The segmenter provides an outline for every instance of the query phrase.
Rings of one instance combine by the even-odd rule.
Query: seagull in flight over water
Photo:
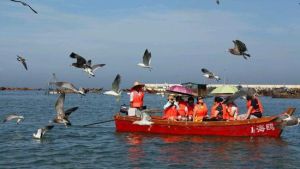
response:
[[[66,82],[50,82],[49,85],[55,85],[61,88],[63,88],[71,90],[76,93],[78,93],[82,95],[85,95],[85,93],[84,89],[80,87],[78,90],[72,83]]]
[[[17,124],[20,124],[21,121],[24,120],[24,116],[20,115],[12,114],[8,116],[3,120],[3,124],[4,123],[11,120],[17,119]]]
[[[26,62],[26,59],[23,57],[17,55],[17,60],[22,63],[25,69],[28,70]]]
[[[37,131],[37,133],[33,133],[33,138],[38,139],[42,139],[46,132],[50,130],[55,126],[51,124],[48,125],[42,128],[39,128]]]
[[[112,90],[104,92],[104,94],[114,96],[117,98],[118,101],[120,97],[122,92],[120,89],[121,77],[118,73],[114,80],[112,84]]]
[[[92,61],[90,60],[86,61],[86,59],[79,55],[73,52],[70,55],[71,58],[76,59],[77,59],[77,62],[73,63],[72,62],[72,66],[77,67],[75,68],[80,68],[89,75],[94,77],[95,76],[94,71],[98,70],[97,69],[102,67],[106,65],[107,64],[98,64],[92,65]]]
[[[38,12],[31,7],[31,6],[24,2],[19,0],[11,0],[9,1],[20,3],[25,6],[29,7],[35,14],[38,14]]]
[[[143,56],[143,63],[138,63],[137,65],[143,68],[145,68],[149,69],[150,72],[152,68],[150,65],[151,61],[151,52],[148,51],[148,49],[146,49]]]
[[[70,126],[71,124],[71,122],[69,120],[69,116],[70,116],[72,112],[76,111],[78,108],[79,107],[74,107],[69,109],[65,111],[64,110],[64,105],[65,95],[63,92],[58,98],[56,104],[55,103],[55,108],[57,113],[56,117],[53,120],[53,122],[56,123],[65,124],[65,126]]]
[[[216,76],[216,75],[205,68],[202,68],[201,71],[203,72],[203,76],[209,79],[216,79],[217,81],[221,80],[219,76]]]

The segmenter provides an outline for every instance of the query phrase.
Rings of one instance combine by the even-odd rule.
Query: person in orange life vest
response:
[[[178,106],[175,101],[175,99],[173,95],[169,95],[168,97],[168,101],[164,106],[164,113],[163,118],[166,119],[174,121],[177,119],[178,111],[177,112]]]
[[[136,81],[130,91],[130,107],[133,108],[142,109],[144,101],[143,102],[144,97],[144,93],[143,88],[145,85],[141,83],[137,82]]]
[[[222,103],[223,101],[224,100],[220,97],[215,97],[214,102],[214,104],[211,109],[211,119],[220,120],[224,120],[222,119],[226,118],[226,106]]]
[[[232,101],[230,103],[229,101],[226,105],[226,113],[227,111],[226,116],[227,116],[226,119],[229,120],[237,120],[238,114],[238,108],[236,104]]]
[[[178,115],[177,119],[180,120],[186,120],[187,110],[188,112],[187,106],[187,102],[184,101],[181,96],[177,96],[176,99],[176,100],[178,107]]]
[[[261,102],[258,98],[253,95],[248,95],[246,96],[247,102],[247,109],[248,109],[246,114],[245,119],[257,118],[261,118],[262,116],[263,111],[263,107]]]
[[[194,99],[191,95],[188,99],[187,106],[187,119],[188,121],[192,121],[193,120],[194,108],[195,104],[194,103]]]
[[[208,110],[206,104],[204,102],[202,97],[198,97],[197,99],[197,103],[194,107],[194,111],[193,118],[194,122],[200,122],[204,119],[203,118],[207,117],[207,114]]]

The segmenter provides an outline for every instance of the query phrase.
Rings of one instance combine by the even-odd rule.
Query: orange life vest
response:
[[[187,104],[187,108],[188,110],[187,115],[189,116],[193,116],[194,112],[194,109],[195,105],[193,104],[191,105]]]
[[[204,102],[201,106],[201,104],[197,104],[194,106],[194,110],[195,116],[200,117],[205,117],[206,116],[208,111],[207,107],[205,103]]]
[[[187,104],[185,101],[179,101],[178,104],[178,114],[181,116],[186,116],[187,112],[186,114]]]
[[[134,93],[133,94],[133,99],[131,103],[131,107],[134,108],[139,108],[143,106],[144,92],[142,91],[139,92],[135,90],[134,90],[130,92]]]
[[[231,103],[227,105],[226,117],[224,117],[228,120],[235,120],[234,117],[236,113],[237,116],[238,114],[238,108],[235,104]],[[235,113],[234,115],[232,111],[232,107],[236,107],[236,111]]]
[[[214,118],[221,118],[226,119],[226,108],[224,104],[220,103],[216,103],[212,106],[211,111],[211,117]],[[217,115],[216,111],[220,111],[219,112]]]
[[[261,101],[256,97],[252,99],[247,101],[247,106],[248,110],[252,105],[252,103],[253,101],[255,105],[253,107],[251,112],[250,113],[252,114],[256,112],[260,112],[263,113],[264,109],[263,111],[263,107]]]
[[[164,116],[163,117],[164,119],[175,118],[177,117],[178,113],[177,109],[175,105],[171,106],[165,109],[164,112]]]

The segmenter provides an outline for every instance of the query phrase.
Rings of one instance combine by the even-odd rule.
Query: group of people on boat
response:
[[[179,95],[170,94],[168,97],[167,102],[164,106],[163,114],[162,118],[173,121],[192,121],[196,122],[207,121],[223,121],[242,120],[256,118],[261,118],[263,111],[263,107],[261,102],[257,96],[251,95],[246,95],[247,104],[247,113],[239,115],[239,110],[237,105],[232,101],[228,101],[227,100],[225,104],[223,97],[215,97],[214,102],[210,110],[210,117],[208,114],[208,108],[205,102],[203,97],[199,96],[196,99],[196,104],[193,96],[189,96],[185,102],[183,97]],[[130,108],[138,110],[144,109],[144,92],[143,90],[144,84],[137,82],[136,81],[130,91]]]
[[[258,97],[249,95],[246,97],[247,101],[247,113],[240,115],[238,115],[238,108],[236,104],[232,101],[227,102],[225,103],[223,97],[215,97],[214,102],[210,110],[210,118],[207,111],[209,111],[206,104],[201,96],[196,98],[196,104],[194,101],[194,97],[190,96],[188,98],[185,102],[181,96],[176,96],[176,100],[174,95],[169,95],[167,103],[164,106],[163,118],[174,121],[192,121],[196,122],[207,121],[225,121],[240,120],[256,118],[261,118],[263,111],[263,107]]]

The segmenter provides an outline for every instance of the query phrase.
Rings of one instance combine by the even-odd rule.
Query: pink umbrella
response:
[[[189,95],[193,95],[193,94],[192,90],[186,87],[179,85],[175,85],[170,87],[167,89],[167,91],[176,93]]]

